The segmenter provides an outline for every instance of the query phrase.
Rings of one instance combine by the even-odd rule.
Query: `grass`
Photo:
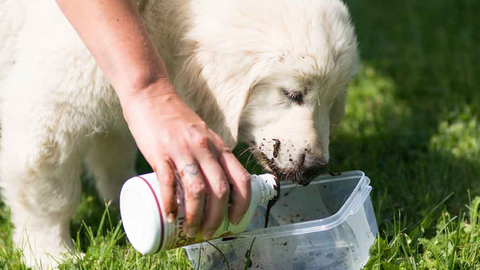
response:
[[[361,169],[372,179],[373,190],[371,194],[381,234],[371,251],[371,258],[366,269],[480,269],[480,231],[478,214],[480,190],[480,125],[478,118],[480,111],[480,33],[480,2],[476,0],[419,1],[415,0],[347,0],[357,30],[362,58],[362,69],[350,88],[347,114],[335,140],[331,144],[332,158],[330,167],[334,171]],[[66,262],[61,269],[193,269],[181,249],[143,258],[131,248],[118,226],[118,212],[113,208],[110,215],[104,215],[104,205],[95,196],[89,185],[85,184],[86,191],[72,226],[72,236],[86,255],[75,263]],[[0,203],[0,269],[25,269],[20,262],[20,254],[12,248],[8,210]],[[140,172],[148,170],[140,161]]]

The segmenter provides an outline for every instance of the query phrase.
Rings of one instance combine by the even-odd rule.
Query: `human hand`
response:
[[[124,104],[124,114],[130,129],[140,150],[156,173],[159,181],[162,198],[163,209],[169,223],[176,220],[177,208],[175,187],[176,183],[175,174],[176,170],[180,175],[185,195],[185,231],[189,237],[194,237],[201,226],[203,239],[210,239],[223,220],[227,206],[231,187],[233,202],[229,209],[229,218],[232,223],[237,224],[246,212],[250,202],[251,193],[250,176],[218,135],[211,130],[177,95],[168,79],[161,79],[143,89],[138,91],[138,97],[132,98]]]
[[[234,223],[239,222],[249,206],[251,191],[249,175],[219,137],[177,96],[172,85],[167,79],[168,73],[165,64],[161,58],[155,45],[151,40],[134,1],[128,0],[89,1],[75,0],[56,0],[60,7],[87,47],[114,88],[121,102],[125,118],[140,150],[157,174],[161,186],[162,202],[168,221],[173,222],[176,218],[177,207],[175,195],[175,170],[182,175],[182,184],[185,191],[186,231],[189,236],[194,236],[201,225],[204,238],[209,238],[222,221],[226,210],[231,186],[233,195],[233,202],[229,211],[230,220]]]

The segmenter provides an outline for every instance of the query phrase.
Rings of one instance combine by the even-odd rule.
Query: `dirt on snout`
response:
[[[273,157],[276,158],[278,157],[278,154],[281,142],[279,142],[281,141],[277,139],[273,139],[273,140],[275,143],[273,147]]]

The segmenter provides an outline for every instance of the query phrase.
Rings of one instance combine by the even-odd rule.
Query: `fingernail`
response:
[[[207,232],[203,232],[202,238],[205,240],[210,240],[212,237],[215,231],[205,231]]]
[[[244,215],[241,216],[235,219],[231,220],[232,224],[236,226],[237,225],[241,222],[244,216]]]
[[[191,238],[195,237],[197,233],[197,228],[195,227],[191,227],[193,228],[188,228],[187,232],[187,236]]]
[[[174,213],[169,213],[167,216],[167,221],[170,223],[174,223],[175,221],[175,217]]]

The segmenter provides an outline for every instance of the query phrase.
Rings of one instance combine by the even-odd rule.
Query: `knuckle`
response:
[[[220,143],[220,147],[222,154],[232,154],[232,153],[231,149],[226,146],[223,141]]]
[[[201,128],[203,130],[208,130],[209,129],[208,125],[204,122],[202,122],[199,124],[199,128]]]
[[[196,214],[190,213],[189,212],[185,214],[185,222],[189,225],[193,225],[195,223],[199,223],[195,221],[198,219],[197,218]]]
[[[209,142],[209,138],[207,136],[201,135],[196,139],[195,144],[199,147],[204,148],[208,148]]]
[[[188,125],[188,127],[189,131],[194,132],[205,131],[209,129],[207,124],[204,122],[201,122],[197,123],[193,123]]]
[[[205,183],[202,181],[194,181],[189,185],[187,189],[189,197],[191,197],[195,199],[200,199],[203,195],[205,193],[206,187]]]
[[[238,178],[238,180],[241,185],[245,185],[249,184],[251,180],[250,178],[250,174],[245,170],[243,170],[243,171]]]
[[[175,185],[175,178],[173,174],[174,173],[166,173],[168,174],[163,174],[159,180],[160,183],[166,186],[171,186]]]
[[[212,131],[212,137],[215,141],[219,149],[222,149],[222,151],[226,151],[228,149],[229,152],[230,150],[226,145],[224,141],[219,135]]]
[[[223,201],[224,200],[228,199],[230,191],[230,187],[227,181],[226,180],[222,180],[224,181],[220,181],[213,189],[213,192],[217,198]]]

